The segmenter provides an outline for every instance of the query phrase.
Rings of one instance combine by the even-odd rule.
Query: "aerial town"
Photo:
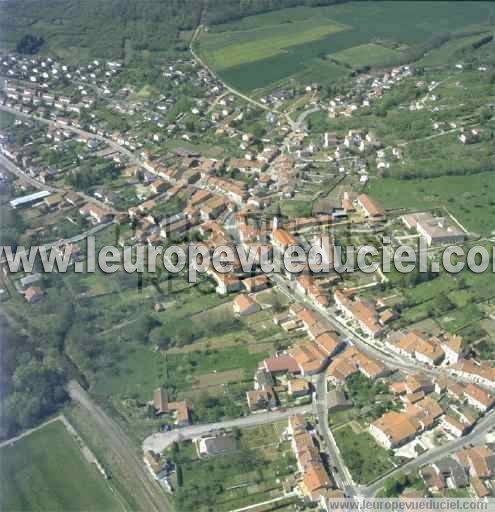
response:
[[[187,52],[161,61],[153,88],[125,59],[95,59],[76,65],[51,54],[27,55],[12,51],[0,54],[0,141],[1,245],[19,249],[37,246],[69,257],[69,271],[46,274],[37,263],[32,271],[8,271],[6,252],[0,261],[0,300],[5,321],[23,351],[12,358],[13,393],[6,401],[10,417],[0,433],[7,440],[28,429],[61,428],[81,464],[101,504],[80,504],[80,510],[112,509],[249,511],[333,510],[334,499],[448,497],[487,500],[495,496],[495,284],[494,274],[448,273],[438,264],[447,246],[493,248],[495,234],[493,160],[495,62],[487,56],[493,37],[440,68],[410,63],[352,73],[345,86],[328,90],[317,80],[284,82],[249,94],[228,84],[193,43],[202,33],[197,28]],[[138,274],[75,271],[86,262],[91,236],[99,248],[113,244],[122,249],[206,246],[211,254],[219,247],[240,247],[254,254],[254,268],[247,272],[237,256],[228,274],[211,268],[189,283],[186,270],[173,274],[163,267]],[[263,271],[262,258],[324,241],[328,249],[322,257],[331,271]],[[427,271],[404,274],[370,266],[394,248],[421,243],[425,246]],[[345,273],[334,258],[334,248],[373,246],[380,257],[369,257],[369,268]],[[489,161],[491,176],[478,179],[470,164]],[[453,171],[443,173],[442,151],[450,151]],[[21,449],[20,441],[4,442],[1,450]],[[22,386],[36,373],[37,385]],[[37,339],[42,349],[31,348],[29,339]],[[457,184],[449,190],[445,175]],[[437,175],[421,174],[434,167]],[[4,510],[15,510],[15,499]]]

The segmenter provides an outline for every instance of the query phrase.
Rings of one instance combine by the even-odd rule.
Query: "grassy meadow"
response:
[[[78,446],[61,422],[57,421],[48,425],[17,442],[12,446],[3,447],[0,451],[0,472],[1,476],[0,509],[5,512],[22,510],[55,511],[97,510],[114,511],[122,509],[106,482],[95,466],[88,463],[84,458]]]
[[[446,207],[467,229],[483,235],[489,235],[495,232],[495,176],[492,171],[464,176],[443,176],[429,179],[407,180],[401,180],[389,178],[372,181],[369,188],[369,193],[378,200],[387,208],[421,208]]]

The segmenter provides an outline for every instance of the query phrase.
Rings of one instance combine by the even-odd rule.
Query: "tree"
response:
[[[446,295],[441,294],[436,296],[431,302],[433,312],[437,316],[443,315],[454,307],[452,303]]]
[[[22,37],[16,46],[16,51],[21,54],[34,55],[40,50],[44,43],[44,38],[40,37],[30,34],[29,34]]]

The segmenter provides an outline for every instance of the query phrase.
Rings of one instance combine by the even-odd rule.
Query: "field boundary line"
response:
[[[0,449],[6,446],[13,445],[18,441],[40,430],[46,426],[60,420],[63,422],[63,415],[57,415],[57,416],[48,420],[37,426],[27,430],[18,435],[4,441],[0,443]]]

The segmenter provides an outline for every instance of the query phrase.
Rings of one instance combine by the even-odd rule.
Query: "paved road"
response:
[[[127,472],[126,476],[129,481],[123,481],[124,485],[139,489],[143,501],[141,505],[146,512],[165,512],[173,510],[166,496],[144,465],[143,461],[138,457],[130,440],[120,426],[112,419],[96,404],[92,400],[86,391],[75,381],[71,381],[68,386],[68,391],[72,400],[79,403],[92,418],[99,428],[101,433],[106,439],[108,452],[114,452],[115,457],[121,461]]]
[[[114,222],[110,221],[93,227],[92,228],[67,239],[60,239],[56,241],[48,243],[38,246],[39,249],[43,249],[48,250],[54,248],[59,247],[78,242],[110,226]],[[15,254],[21,255],[26,252],[29,252],[30,248],[25,248],[22,250],[18,247]],[[0,258],[0,264],[4,264],[7,261],[5,257]]]
[[[114,149],[126,155],[131,163],[140,164],[139,160],[131,151],[112,140],[100,135],[80,129],[74,126],[68,125],[42,117],[23,113],[16,109],[7,107],[3,105],[0,105],[0,110],[2,110],[16,115],[17,116],[35,120],[42,123],[57,126],[62,129],[66,129],[78,134],[90,137],[104,142]]]
[[[253,99],[230,86],[220,79],[216,74],[196,53],[193,47],[194,43],[198,36],[203,26],[199,25],[196,29],[189,46],[190,52],[196,62],[204,68],[217,80],[222,83],[223,87],[229,92],[258,107],[269,112],[275,112],[280,115],[284,116],[291,128],[296,130],[296,124],[287,114]]]
[[[64,194],[71,190],[70,188],[57,188],[41,182],[30,176],[14,164],[11,160],[0,154],[0,166],[12,174],[25,180],[35,188],[39,190],[48,191],[54,193],[59,193]],[[91,196],[89,196],[83,192],[78,191],[74,191],[85,200],[96,204],[103,208],[107,209],[113,213],[117,213],[117,210],[116,210],[107,204]],[[4,107],[0,105],[0,111]]]
[[[368,487],[355,486],[344,462],[341,457],[328,424],[326,393],[326,384],[325,373],[317,375],[316,384],[317,394],[316,407],[319,423],[322,427],[321,431],[333,464],[338,468],[337,482],[348,495],[374,496],[382,487],[385,480],[396,473],[410,470],[416,467],[430,463],[457,451],[468,444],[481,440],[483,436],[495,426],[495,411],[481,420],[473,431],[468,435],[438,448],[427,452],[389,474]],[[338,330],[346,335],[359,349],[382,362],[392,369],[399,369],[406,372],[414,372],[421,371],[432,376],[437,376],[441,369],[426,367],[413,361],[403,361],[397,354],[386,354],[376,347],[372,346],[346,326],[338,321],[338,317],[334,317],[329,313],[317,310],[327,320]],[[308,300],[295,292],[280,274],[274,274],[270,276],[287,296],[296,301],[304,304],[312,310],[316,310]],[[462,381],[462,379],[451,377],[454,379]]]
[[[153,434],[147,437],[143,442],[143,451],[150,450],[161,452],[175,442],[191,439],[206,434],[211,431],[215,431],[221,429],[228,429],[236,427],[241,428],[253,427],[258,425],[272,423],[286,419],[291,415],[300,414],[307,414],[312,412],[312,405],[306,405],[283,410],[278,410],[253,414],[248,416],[216,423],[199,425],[193,425],[177,429],[167,432]]]
[[[315,382],[316,394],[315,406],[317,414],[319,430],[324,440],[326,446],[326,450],[330,457],[330,464],[338,470],[332,469],[332,474],[339,488],[343,489],[347,497],[352,497],[358,494],[356,487],[341,455],[329,426],[328,417],[328,399],[326,377],[325,372],[321,372],[317,377]]]
[[[335,329],[341,333],[363,352],[380,361],[391,369],[400,369],[408,373],[421,371],[428,374],[437,375],[439,370],[431,369],[413,361],[403,361],[399,356],[380,349],[372,345],[363,338],[348,327],[336,316],[329,311],[317,310],[309,299],[297,293],[283,276],[279,274],[271,274],[270,276],[273,280],[283,292],[283,293],[297,302],[302,303],[308,308],[316,312],[327,320]]]
[[[30,176],[25,173],[6,157],[0,154],[0,163],[1,167],[18,177],[22,178],[34,187],[40,190],[48,191],[53,193],[57,192],[64,193],[67,191],[65,190],[48,185],[37,180]],[[0,105],[0,110],[2,109]]]
[[[295,123],[295,128],[299,130],[301,130],[304,128],[304,124],[307,117],[312,114],[317,112],[321,110],[319,106],[315,106],[315,107],[309,109],[301,113],[298,117]]]

